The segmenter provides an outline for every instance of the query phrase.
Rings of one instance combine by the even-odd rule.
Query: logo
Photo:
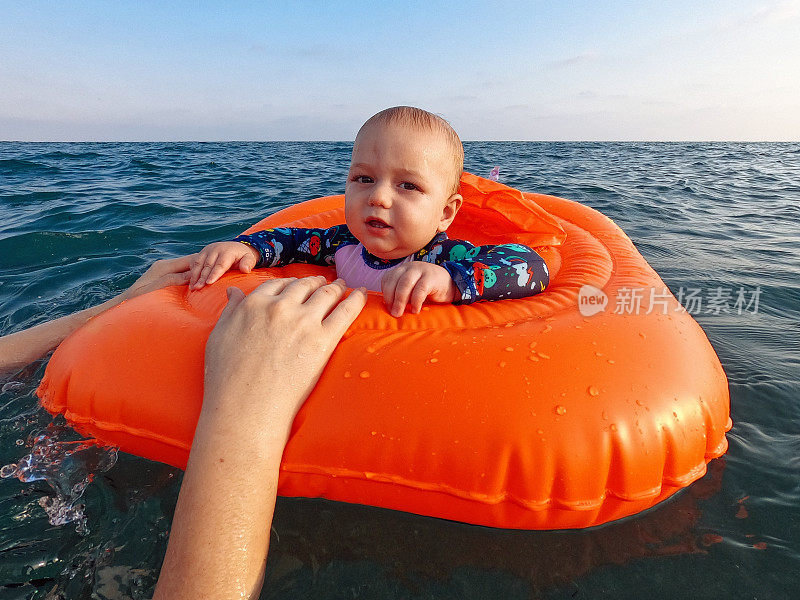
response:
[[[582,316],[587,317],[594,315],[605,310],[608,305],[608,296],[600,289],[590,285],[585,285],[580,288],[578,296],[578,308]]]

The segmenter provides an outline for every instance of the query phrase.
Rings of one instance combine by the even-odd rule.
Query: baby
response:
[[[542,258],[529,247],[518,244],[475,246],[465,241],[448,239],[446,232],[463,202],[458,192],[464,154],[459,136],[444,119],[421,109],[403,106],[383,110],[367,120],[356,135],[345,191],[345,224],[323,229],[275,228],[237,237],[234,241],[213,243],[203,249],[192,261],[190,289],[197,289],[214,282],[235,264],[245,274],[257,266],[274,267],[296,262],[336,266],[337,274],[350,287],[359,287],[382,292],[387,309],[398,318],[408,307],[417,314],[425,301],[462,304],[483,300],[526,297],[543,291],[549,282],[548,270]]]

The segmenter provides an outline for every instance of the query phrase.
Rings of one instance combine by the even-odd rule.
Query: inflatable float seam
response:
[[[493,495],[466,491],[452,486],[424,482],[386,474],[356,471],[342,468],[334,469],[322,469],[307,465],[281,465],[281,471],[299,474],[323,475],[332,478],[348,478],[360,480],[367,479],[399,485],[421,491],[434,491],[455,497],[489,505],[495,505],[510,501],[524,508],[535,510],[544,510],[552,506],[573,510],[587,511],[596,509],[602,506],[609,495],[626,502],[637,502],[650,500],[659,496],[664,486],[673,487],[684,487],[695,481],[704,475],[707,469],[705,462],[694,465],[686,474],[675,476],[663,475],[662,484],[634,494],[626,494],[609,488],[597,499],[566,500],[559,498],[550,498],[546,500],[527,500],[508,492]],[[78,425],[87,425],[111,432],[121,432],[156,441],[180,450],[187,451],[190,447],[171,438],[156,435],[149,431],[138,428],[116,426],[102,420],[82,417],[67,410],[64,417]],[[716,458],[722,455],[727,447],[726,441],[723,437],[722,450],[711,455],[706,454],[703,458]]]
[[[188,451],[190,446],[174,439],[158,435],[144,429],[132,427],[128,425],[117,425],[90,417],[81,416],[71,411],[64,411],[64,415],[67,420],[79,426],[88,425],[107,432],[124,433],[130,435],[134,435],[145,439],[152,440],[183,451]],[[54,410],[43,399],[42,402],[43,407],[48,410]]]
[[[664,487],[684,487],[702,477],[706,472],[706,463],[695,465],[686,475],[675,477],[664,477],[661,484],[637,493],[624,493],[608,488],[596,499],[565,500],[557,497],[551,497],[545,500],[530,500],[522,498],[510,492],[491,494],[464,491],[458,488],[439,483],[428,483],[393,475],[359,471],[344,468],[324,469],[310,465],[293,465],[281,464],[280,471],[293,474],[304,474],[362,481],[366,479],[401,486],[420,491],[432,491],[449,495],[461,499],[488,505],[498,505],[508,501],[527,509],[536,510],[544,510],[554,506],[570,510],[584,511],[595,510],[601,507],[609,496],[628,502],[639,502],[651,500],[661,495]]]

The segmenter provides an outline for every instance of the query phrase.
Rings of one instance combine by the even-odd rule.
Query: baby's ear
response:
[[[456,193],[449,197],[444,206],[438,230],[440,232],[446,231],[451,224],[455,217],[463,202],[463,198],[460,194]]]

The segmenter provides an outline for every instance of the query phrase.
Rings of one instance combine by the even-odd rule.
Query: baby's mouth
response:
[[[375,218],[371,217],[366,220],[367,226],[373,228],[392,228],[382,220]]]

